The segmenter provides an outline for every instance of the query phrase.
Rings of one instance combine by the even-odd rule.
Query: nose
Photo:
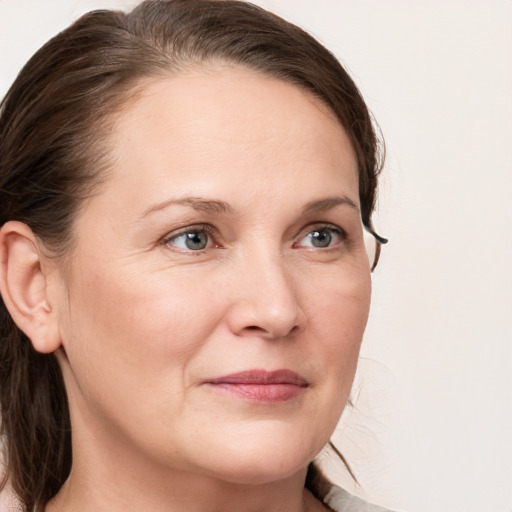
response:
[[[280,255],[272,256],[265,253],[259,256],[255,255],[242,261],[236,272],[231,273],[231,305],[227,318],[230,330],[238,336],[257,336],[269,339],[277,339],[289,336],[303,330],[306,325],[306,316],[301,306],[297,286],[297,277],[290,269],[286,267]]]

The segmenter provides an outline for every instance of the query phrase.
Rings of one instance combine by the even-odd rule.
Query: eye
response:
[[[335,228],[330,226],[324,226],[315,229],[306,234],[301,240],[294,245],[296,246],[303,247],[326,248],[335,246],[342,242],[346,237],[344,231],[339,228]]]
[[[187,230],[177,234],[172,234],[163,241],[165,245],[175,248],[182,251],[199,251],[207,249],[213,242],[210,228],[205,227],[199,228],[188,228]]]

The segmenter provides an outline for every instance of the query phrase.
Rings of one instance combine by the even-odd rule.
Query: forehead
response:
[[[215,68],[196,69],[148,82],[118,116],[111,143],[114,164],[114,178],[133,185],[137,194],[141,194],[150,180],[162,198],[171,193],[168,182],[172,178],[173,190],[184,187],[187,194],[200,195],[217,192],[208,188],[223,186],[229,194],[246,187],[255,180],[267,194],[272,190],[307,188],[311,196],[316,186],[321,189],[335,182],[344,188],[340,193],[354,192],[354,200],[358,202],[358,183],[356,159],[349,139],[332,112],[319,100],[294,85],[245,69],[219,66]]]

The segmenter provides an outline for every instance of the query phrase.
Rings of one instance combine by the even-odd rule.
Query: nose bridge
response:
[[[275,338],[285,336],[293,330],[301,329],[305,322],[305,317],[300,306],[300,300],[293,273],[290,272],[279,246],[268,240],[260,240],[241,254],[238,263],[241,267],[237,273],[242,276],[238,285],[233,312],[233,324],[238,332],[265,333],[265,336]]]

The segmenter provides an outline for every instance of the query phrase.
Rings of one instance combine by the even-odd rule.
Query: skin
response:
[[[329,440],[349,396],[370,303],[370,271],[364,249],[360,216],[356,159],[346,133],[325,106],[297,87],[245,70],[219,66],[215,69],[197,69],[146,83],[142,93],[119,114],[111,142],[112,169],[100,192],[87,202],[76,223],[74,252],[61,260],[44,259],[40,254],[47,310],[53,322],[44,347],[33,344],[41,351],[56,350],[68,391],[73,429],[73,467],[69,479],[46,511],[130,511],[145,510],[173,512],[260,511],[292,512],[325,509],[303,488],[307,466]],[[293,398],[269,403],[206,385],[207,379],[251,369],[288,369],[300,375],[308,384]],[[199,232],[208,243],[198,251],[187,248],[184,232]],[[315,231],[331,242],[322,248],[312,244]]]

